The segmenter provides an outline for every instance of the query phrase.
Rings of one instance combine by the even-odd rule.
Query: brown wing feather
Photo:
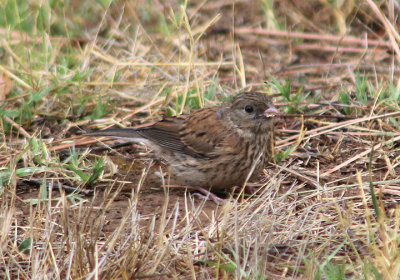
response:
[[[185,150],[185,146],[182,142],[180,138],[179,132],[182,126],[184,120],[184,116],[177,118],[167,118],[154,124],[154,125],[136,130],[139,135],[161,146],[172,150],[179,151],[183,152]]]
[[[220,149],[223,147],[228,152],[237,148],[238,139],[223,125],[222,125],[217,113],[220,107],[212,107],[214,108],[201,109],[196,111],[189,115],[183,115],[176,117],[167,118],[149,127],[138,129],[137,133],[143,137],[152,141],[165,148],[183,153],[198,158],[212,158],[221,153]]]
[[[171,150],[179,152],[198,158],[206,158],[210,157],[210,153],[214,150],[213,146],[202,139],[193,139],[197,133],[196,129],[201,124],[193,121],[192,115],[182,115],[177,117],[166,118],[158,122],[151,126],[142,128],[136,130],[136,133],[142,137],[149,140],[162,147]],[[197,116],[199,112],[204,110],[200,110],[193,113],[194,116]],[[194,125],[191,129],[189,128]]]
[[[218,107],[203,109],[194,112],[190,115],[183,115],[176,117],[166,118],[150,126],[137,129],[128,128],[122,129],[111,129],[95,132],[90,135],[107,136],[130,139],[134,141],[140,141],[140,138],[149,140],[155,144],[163,148],[179,152],[198,158],[211,158],[221,153],[220,149],[234,149],[237,145],[237,138],[222,125],[220,120],[217,115]]]
[[[231,149],[233,150],[238,147],[238,138],[225,126],[221,124],[221,119],[219,118],[217,113],[220,107],[214,107],[196,111],[187,118],[181,131],[181,139],[184,144],[193,151],[211,158],[217,155],[225,152],[229,153]],[[221,149],[225,149],[225,151],[221,151]]]

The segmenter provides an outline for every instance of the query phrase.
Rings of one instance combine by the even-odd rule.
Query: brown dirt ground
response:
[[[147,217],[141,226],[148,226],[154,215],[157,223],[166,200],[166,191],[168,191],[168,198],[167,213],[171,213],[177,203],[179,203],[179,217],[185,217],[185,195],[193,195],[193,191],[189,191],[183,187],[163,188],[161,181],[154,173],[164,164],[151,160],[152,156],[145,151],[143,146],[135,145],[126,147],[104,152],[92,152],[93,156],[101,154],[107,156],[110,163],[118,168],[114,175],[108,175],[108,180],[115,180],[117,187],[123,181],[129,183],[125,183],[105,214],[106,219],[103,233],[111,233],[119,226],[125,211],[131,203],[132,191],[139,196],[138,200],[137,209],[142,217]],[[330,152],[329,148],[325,151],[321,151],[315,156],[302,157],[302,152],[309,153],[305,150],[298,149],[290,166],[298,166],[304,171],[303,175],[312,179],[316,177],[308,175],[315,170],[318,160],[321,173],[334,167],[339,163],[357,154],[357,147],[352,148],[350,143],[345,143],[350,146],[333,155],[327,156]],[[87,204],[93,205],[95,211],[101,211],[101,205],[104,201],[104,197],[112,183],[103,181],[94,183],[94,186],[85,189],[89,194],[80,193],[80,197],[87,200]],[[22,201],[39,197],[39,187],[28,186],[22,183],[17,190],[17,208],[21,209],[20,213],[22,220],[29,224],[26,218],[30,213],[30,205]],[[331,174],[328,182],[339,180],[336,185],[357,183],[354,175],[361,167],[359,163]],[[219,207],[211,200],[204,201],[201,197],[194,197],[194,201],[199,204],[204,202],[203,215],[199,218],[205,227],[208,223],[213,212],[218,211]],[[282,194],[296,180],[305,184],[304,190],[315,188],[308,180],[290,173],[280,187]],[[382,181],[386,171],[384,162],[378,159],[375,163],[374,181]],[[268,173],[272,175],[278,171],[279,167],[271,167],[267,168],[267,176],[263,175],[253,179],[252,182],[263,183],[268,177]],[[358,194],[359,188],[347,188],[336,192],[338,196],[352,196]],[[138,193],[136,190],[142,171],[151,166],[142,186]],[[60,190],[53,190],[52,198],[60,197]],[[222,198],[228,197],[230,193],[218,194]],[[110,167],[106,168],[105,173],[114,173],[109,171]],[[278,166],[285,166],[284,162]],[[321,179],[321,185],[325,181]]]
[[[118,173],[112,177],[116,180],[122,180],[129,183],[124,184],[119,193],[114,199],[111,205],[105,214],[105,225],[103,229],[103,233],[112,233],[121,223],[125,210],[129,207],[132,196],[132,190],[136,189],[143,170],[151,164],[149,172],[140,190],[137,194],[139,196],[138,200],[137,209],[142,217],[148,217],[141,220],[144,223],[140,225],[146,227],[151,221],[154,215],[157,222],[162,212],[163,207],[166,201],[166,192],[162,186],[161,180],[154,174],[159,169],[160,164],[156,162],[151,163],[149,159],[141,159],[131,160],[132,156],[127,155],[121,158],[121,154],[110,156],[110,158],[114,164],[118,165]],[[22,202],[31,199],[37,199],[40,195],[39,188],[26,185],[22,183],[18,185],[17,196],[17,209],[21,209],[18,215],[20,215],[22,224],[29,224],[27,217],[29,217],[31,209],[29,204]],[[91,193],[87,194],[81,193],[80,197],[87,200],[87,205],[92,205],[94,210],[101,213],[102,209],[101,207],[109,187],[112,183],[95,183],[93,188],[85,188]],[[174,208],[176,203],[179,203],[179,217],[183,217],[185,213],[184,201],[187,194],[194,192],[189,192],[183,187],[168,188],[168,198],[167,213],[171,213]],[[201,198],[195,196],[194,201],[199,204],[205,202],[203,209],[204,213],[200,218],[201,222],[207,224],[208,218],[218,207],[214,202],[209,200],[205,201]],[[60,191],[54,188],[51,196],[55,199],[61,196]],[[95,211],[92,216],[97,216]]]

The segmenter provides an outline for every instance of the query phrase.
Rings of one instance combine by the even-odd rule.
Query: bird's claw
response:
[[[194,195],[204,199],[211,200],[218,205],[223,205],[227,203],[228,201],[219,197],[211,192],[205,189],[200,187],[197,187],[194,189],[202,193],[194,193]]]

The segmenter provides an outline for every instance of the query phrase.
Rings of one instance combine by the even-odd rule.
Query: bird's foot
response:
[[[199,197],[203,199],[211,200],[217,204],[218,205],[222,205],[227,203],[229,201],[221,198],[216,195],[210,191],[201,187],[186,186],[180,185],[165,185],[169,188],[187,188],[185,189],[201,192],[199,193],[194,193],[194,195]]]
[[[194,195],[204,199],[211,200],[218,205],[223,205],[227,203],[228,201],[219,197],[213,193],[206,189],[199,187],[194,187],[193,189],[201,193],[194,193]]]

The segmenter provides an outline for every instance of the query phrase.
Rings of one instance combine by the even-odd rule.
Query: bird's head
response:
[[[271,130],[273,125],[273,120],[276,115],[280,113],[273,105],[271,98],[265,94],[257,92],[247,92],[236,95],[226,105],[222,107],[218,113],[221,120],[237,129],[240,134],[251,136],[253,134],[265,133]]]

